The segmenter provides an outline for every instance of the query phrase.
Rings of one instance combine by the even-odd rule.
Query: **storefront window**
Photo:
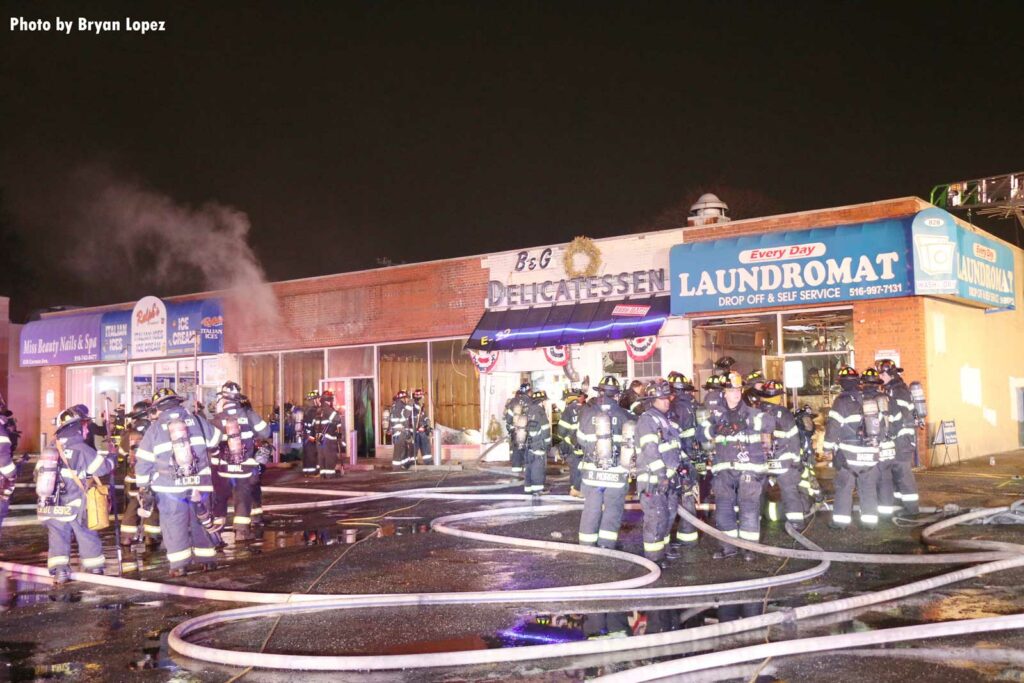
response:
[[[661,367],[661,349],[658,347],[650,358],[644,361],[634,361],[634,370],[632,376],[635,379],[647,380],[657,378],[662,376]]]
[[[621,351],[602,352],[602,371],[603,375],[611,374],[623,379],[628,376],[628,362],[627,351]]]
[[[260,415],[266,417],[270,416],[274,406],[277,402],[278,370],[278,354],[263,354],[242,357],[240,364],[241,372],[241,383],[252,403],[254,411]]]
[[[787,355],[792,354],[823,352],[843,352],[852,350],[853,344],[852,312],[848,310],[841,310],[786,314],[782,316],[784,351]]]
[[[400,390],[411,392],[417,388],[427,389],[428,381],[427,365],[428,353],[427,343],[416,343],[379,346],[379,366],[380,398],[382,405],[389,407],[395,394]]]
[[[283,373],[284,399],[287,409],[292,405],[303,405],[304,397],[309,390],[318,390],[320,380],[325,377],[324,368],[324,354],[322,350],[316,350],[283,354]],[[277,397],[275,396],[272,405],[277,405]]]
[[[457,430],[480,429],[480,383],[478,375],[471,361],[463,351],[464,340],[431,341],[432,375],[432,400],[435,424]]]
[[[730,356],[736,360],[735,369],[743,374],[756,370],[764,370],[765,358],[777,355],[777,315],[772,315],[695,320],[693,324],[694,366],[694,382],[700,387],[711,374],[715,361],[725,356]]]
[[[154,365],[151,363],[139,363],[131,365],[132,377],[132,403],[151,399],[155,391],[153,384]]]

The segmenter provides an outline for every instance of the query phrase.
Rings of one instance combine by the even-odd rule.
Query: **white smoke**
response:
[[[87,274],[100,263],[109,263],[119,257],[127,260],[132,272],[142,274],[149,284],[174,288],[201,275],[204,289],[221,290],[236,301],[235,310],[246,328],[281,329],[281,318],[277,300],[258,259],[247,240],[251,226],[248,216],[241,210],[213,201],[194,207],[182,205],[166,195],[145,187],[140,183],[116,177],[107,168],[88,167],[75,173],[73,183],[79,204],[77,213],[85,230],[79,254],[87,258],[72,258],[72,267]]]

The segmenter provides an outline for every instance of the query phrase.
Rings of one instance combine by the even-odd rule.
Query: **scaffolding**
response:
[[[1024,230],[1024,171],[1009,174],[937,185],[931,190],[930,201],[936,206],[949,210],[966,210],[969,214],[976,213],[980,215],[1006,219],[1016,218],[1020,226]]]

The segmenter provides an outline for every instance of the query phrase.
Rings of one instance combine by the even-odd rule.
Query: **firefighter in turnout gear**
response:
[[[577,439],[583,453],[583,461],[580,466],[584,506],[580,521],[579,540],[580,545],[596,545],[606,548],[614,548],[617,542],[628,488],[628,480],[634,454],[633,432],[635,427],[633,416],[621,408],[616,399],[620,389],[619,382],[614,376],[607,375],[598,384],[599,395],[587,402],[581,411]]]
[[[638,417],[645,411],[645,388],[643,383],[639,380],[633,380],[625,392],[620,400],[620,407]]]
[[[210,452],[215,494],[213,509],[215,528],[222,528],[226,523],[228,504],[232,502],[234,509],[232,525],[237,543],[251,540],[252,511],[254,506],[255,489],[258,485],[259,463],[256,459],[256,438],[267,439],[270,435],[270,426],[250,408],[244,407],[241,388],[236,382],[228,381],[220,388],[216,405],[217,411],[211,421],[221,434],[220,447]]]
[[[813,444],[813,438],[816,430],[815,419],[816,412],[806,404],[794,413],[800,441],[800,452],[802,468],[799,487],[805,499],[805,510],[810,511],[816,503],[823,501],[823,495],[815,473],[816,455]]]
[[[523,382],[515,395],[505,405],[505,417],[506,431],[509,437],[510,467],[515,474],[523,472],[527,447],[526,440],[526,424],[527,420],[525,416],[532,402],[530,398],[531,386],[528,382]]]
[[[531,393],[532,404],[527,411],[527,445],[524,466],[524,493],[538,495],[545,493],[545,482],[548,451],[551,447],[551,426],[546,407],[547,395],[544,390],[536,390]]]
[[[556,433],[560,440],[559,447],[562,456],[568,465],[570,480],[570,495],[577,497],[582,497],[580,464],[582,459],[582,450],[578,443],[577,434],[581,412],[587,395],[581,389],[566,387],[563,392],[563,398],[565,406],[560,416]]]
[[[412,408],[409,404],[409,397],[406,391],[402,390],[396,393],[389,415],[389,432],[391,436],[393,445],[392,468],[400,467],[407,470],[415,463],[413,449]]]
[[[432,456],[431,442],[432,429],[422,389],[417,388],[412,393],[413,403],[409,406],[410,412],[410,422],[413,434],[413,440],[411,454],[417,463],[421,463]]]
[[[17,474],[17,466],[13,459],[14,445],[8,428],[12,417],[11,412],[0,402],[0,533],[2,533],[2,526],[9,509],[9,502],[14,493]]]
[[[770,448],[774,424],[772,417],[742,400],[743,381],[739,373],[731,372],[726,376],[722,405],[711,411],[710,421],[714,447],[712,470],[714,474],[715,520],[717,528],[728,535],[755,542],[759,540],[762,496],[767,472],[767,452]],[[715,560],[732,556],[737,552],[734,546],[723,544],[721,550],[715,553]],[[743,558],[749,561],[754,559],[752,552],[744,551]]]
[[[36,468],[36,491],[38,498],[37,516],[48,531],[48,569],[59,585],[69,580],[72,537],[78,542],[81,569],[102,575],[105,561],[99,532],[87,528],[86,492],[98,479],[111,471],[112,465],[108,458],[100,454],[86,441],[88,425],[79,413],[70,408],[62,411],[58,417],[54,444],[41,452]]]
[[[891,486],[887,486],[883,480],[892,481],[891,467],[896,455],[894,438],[898,428],[894,426],[900,421],[900,416],[894,404],[882,388],[883,381],[873,365],[861,372],[861,388],[863,404],[865,409],[864,436],[868,445],[878,446],[878,467],[877,508],[879,519],[891,518],[896,509]],[[874,414],[876,408],[877,412],[878,433],[870,433],[869,417]]]
[[[923,389],[919,383],[913,381],[909,387],[900,375],[903,371],[891,359],[883,359],[876,362],[877,371],[884,384],[884,390],[889,399],[891,427],[895,445],[895,459],[884,462],[880,468],[879,507],[881,513],[883,505],[894,510],[900,504],[908,514],[917,514],[919,510],[919,493],[912,469],[917,449],[917,429],[923,422],[926,412]],[[915,402],[914,393],[919,397]]]
[[[701,498],[701,483],[706,474],[706,461],[699,445],[697,433],[697,405],[694,399],[695,387],[689,378],[681,373],[675,371],[669,374],[668,381],[673,391],[673,397],[669,412],[669,418],[679,425],[681,448],[681,466],[685,468],[689,482],[679,479],[683,487],[681,494],[681,501],[684,506],[692,505],[693,509],[687,506],[688,511],[694,512]],[[676,545],[694,545],[698,539],[697,529],[681,519],[675,538],[669,545],[670,555]],[[674,517],[677,511],[673,508],[669,511]]]
[[[800,485],[803,468],[800,456],[800,437],[794,414],[784,405],[785,389],[782,383],[775,380],[768,380],[761,383],[761,387],[756,390],[761,399],[762,409],[771,416],[774,422],[771,456],[768,460],[768,484],[777,486],[785,519],[798,530],[803,529],[806,523],[805,514],[809,511],[800,492]],[[779,503],[769,498],[767,505],[768,517],[770,521],[777,521],[781,518]]]
[[[318,391],[312,390],[306,394],[306,401],[302,412],[301,425],[297,422],[296,429],[301,431],[302,459],[303,474],[307,476],[316,476],[318,472],[317,461],[317,435],[320,429],[320,395]]]
[[[835,481],[835,496],[830,526],[834,528],[846,528],[852,523],[853,494],[855,486],[859,497],[861,513],[860,518],[861,526],[874,529],[878,523],[877,500],[879,446],[870,444],[866,432],[866,415],[863,395],[860,389],[860,374],[854,369],[845,365],[839,369],[838,376],[842,391],[836,398],[829,412],[823,445],[825,450],[833,453],[833,466],[836,470]],[[871,400],[874,411],[873,421],[877,431],[878,403]]]
[[[147,400],[134,403],[131,414],[127,415],[126,430],[122,438],[123,448],[127,453],[126,461],[127,467],[125,479],[126,506],[121,525],[121,545],[130,546],[134,543],[142,543],[149,542],[155,544],[160,534],[158,510],[154,509],[148,519],[143,520],[139,514],[139,492],[136,475],[137,459],[137,450],[142,439],[151,422],[151,403]]]
[[[332,391],[326,390],[321,393],[320,398],[319,422],[316,441],[317,447],[317,465],[320,478],[335,478],[340,475],[337,469],[339,457],[339,453],[345,449],[344,430],[344,417],[334,406],[335,397]]]
[[[202,417],[192,414],[181,405],[183,401],[172,389],[162,388],[153,395],[153,406],[159,413],[146,431],[137,451],[136,482],[139,488],[140,515],[145,519],[155,503],[160,513],[160,529],[173,577],[183,577],[192,558],[204,568],[212,566],[216,555],[215,543],[206,529],[213,529],[213,517],[208,504],[213,485],[209,453],[220,446],[221,432]]]

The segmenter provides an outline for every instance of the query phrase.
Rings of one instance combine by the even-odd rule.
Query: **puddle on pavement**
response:
[[[342,523],[313,529],[284,529],[268,528],[263,533],[262,539],[249,545],[270,549],[323,545],[350,545],[362,540],[372,537],[402,536],[429,532],[429,525],[425,523],[397,524],[384,521],[381,525],[365,526],[349,526]]]

